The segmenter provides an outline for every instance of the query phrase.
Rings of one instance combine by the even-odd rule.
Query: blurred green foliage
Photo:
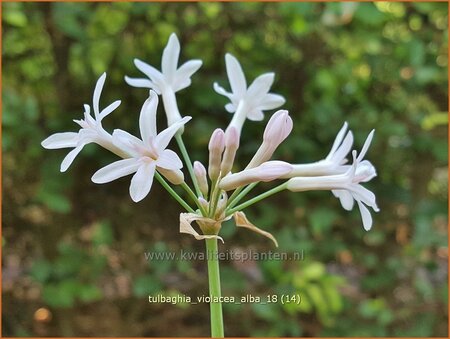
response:
[[[367,234],[363,229],[358,211],[346,212],[329,192],[278,195],[246,212],[255,224],[274,233],[283,252],[305,251],[305,260],[298,262],[222,262],[222,284],[225,295],[258,295],[299,293],[303,299],[301,304],[224,304],[227,336],[447,336],[447,273],[448,61],[447,4],[431,2],[399,3],[115,3],[2,3],[3,79],[2,105],[3,197],[3,336],[204,336],[209,332],[208,305],[148,305],[146,295],[183,293],[194,296],[207,294],[206,269],[204,261],[145,261],[144,251],[203,250],[203,244],[178,233],[178,206],[156,184],[146,201],[134,205],[128,195],[128,178],[100,187],[89,181],[94,171],[115,158],[92,144],[84,150],[67,174],[58,173],[65,151],[44,151],[39,143],[52,132],[77,130],[72,120],[82,117],[82,103],[90,103],[96,79],[104,71],[109,72],[102,100],[103,104],[121,98],[122,106],[105,120],[106,127],[137,131],[137,117],[148,92],[126,86],[123,75],[137,76],[132,60],[135,56],[157,66],[169,34],[175,31],[182,42],[182,60],[199,57],[205,62],[189,88],[178,93],[180,112],[194,117],[185,133],[192,159],[206,160],[209,135],[216,126],[225,127],[231,116],[222,109],[226,101],[211,90],[214,80],[226,85],[223,55],[231,51],[241,62],[249,80],[271,69],[278,74],[272,91],[285,95],[295,130],[277,152],[276,157],[291,162],[317,161],[326,155],[340,126],[347,120],[355,136],[355,147],[359,148],[372,127],[377,132],[367,158],[377,167],[378,176],[367,186],[376,193],[381,212],[374,215],[374,228]],[[270,242],[225,223],[223,250],[253,248],[260,251],[271,250]],[[243,167],[260,143],[264,123],[247,122],[237,162]],[[40,307],[48,307],[54,318],[46,323],[32,315]],[[163,126],[166,118],[160,113],[158,123]]]

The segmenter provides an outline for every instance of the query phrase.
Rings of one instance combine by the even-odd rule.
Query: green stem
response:
[[[287,182],[286,182],[282,184],[251,199],[241,204],[236,207],[229,209],[226,214],[228,216],[233,214],[234,212],[245,209],[247,207],[259,201],[279,192],[287,188]]]
[[[207,216],[207,213],[203,207],[199,202],[197,197],[190,187],[184,182],[181,185],[181,186],[188,194],[192,199],[196,205],[197,205],[201,212],[203,216]]]
[[[232,200],[230,204],[229,202],[228,208],[230,209],[233,207],[255,187],[258,183],[259,182],[257,182],[249,185]]]
[[[206,239],[206,244],[208,267],[209,291],[211,299],[215,298],[219,299],[221,298],[220,275],[219,266],[218,251],[218,247],[217,238],[211,239]],[[221,301],[215,302],[211,300],[210,305],[211,336],[211,337],[216,338],[224,338],[224,331],[222,309],[222,305]]]
[[[177,142],[185,162],[189,173],[191,178],[196,192],[198,197],[203,197],[196,178],[194,173],[193,166],[186,148],[183,141],[182,136],[182,135],[178,133],[174,136]]]
[[[195,211],[178,195],[174,190],[165,180],[158,172],[155,172],[155,176],[156,178],[161,184],[177,201],[188,211],[192,213],[195,213]]]

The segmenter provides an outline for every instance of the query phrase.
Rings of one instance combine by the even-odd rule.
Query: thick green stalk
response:
[[[228,216],[233,214],[234,212],[242,210],[249,206],[266,198],[283,190],[287,188],[287,184],[286,182],[278,186],[249,200],[235,207],[228,210],[227,209],[226,215]]]
[[[212,300],[214,298],[221,299],[220,273],[219,270],[218,245],[217,239],[206,239],[206,245],[208,266],[209,292]],[[215,302],[211,300],[210,305],[211,337],[216,338],[224,338],[224,331],[222,309],[222,305],[221,301]]]
[[[165,180],[158,172],[155,172],[155,176],[156,178],[161,184],[177,201],[188,211],[192,213],[195,213],[195,211],[178,195],[174,190]]]
[[[194,173],[193,166],[186,148],[183,141],[182,136],[179,132],[175,136],[175,138],[177,142],[185,162],[189,173],[191,178],[196,192],[198,197],[203,197],[196,178]]]

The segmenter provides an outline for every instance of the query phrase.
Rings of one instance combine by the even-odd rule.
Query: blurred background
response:
[[[355,136],[355,148],[359,150],[372,127],[377,131],[367,157],[377,168],[379,176],[365,186],[376,193],[381,212],[374,214],[373,230],[364,232],[359,211],[346,212],[330,192],[281,193],[245,211],[256,225],[269,231],[279,240],[281,252],[304,251],[303,261],[221,262],[223,294],[231,296],[301,293],[301,305],[263,304],[223,305],[227,336],[447,336],[448,301],[447,200],[448,184],[447,3],[395,3],[2,3],[2,112],[3,189],[2,276],[3,336],[209,336],[209,305],[148,304],[148,294],[201,296],[208,293],[205,261],[145,261],[144,251],[204,251],[204,244],[178,232],[178,214],[182,208],[156,183],[144,201],[135,205],[128,195],[129,177],[104,185],[93,184],[89,178],[98,169],[116,158],[96,145],[87,146],[66,174],[58,171],[67,150],[45,151],[39,143],[50,134],[61,131],[78,131],[72,120],[82,118],[84,103],[91,104],[94,85],[101,72],[108,71],[100,107],[120,98],[123,104],[103,122],[107,129],[121,128],[137,134],[139,112],[148,90],[127,87],[123,75],[140,76],[132,61],[135,56],[159,68],[162,51],[171,32],[176,32],[182,44],[181,62],[200,57],[205,64],[193,77],[193,85],[177,94],[181,113],[193,116],[184,136],[193,160],[207,161],[207,140],[215,127],[225,128],[232,117],[222,108],[227,101],[212,90],[214,80],[228,88],[223,55],[230,51],[240,60],[249,81],[267,70],[277,72],[273,92],[284,95],[295,126],[292,134],[277,151],[276,158],[295,163],[315,161],[326,156],[343,121],[348,121]],[[254,233],[236,229],[231,221],[223,226],[221,250],[274,251],[270,241]],[[259,145],[270,111],[263,122],[247,122],[238,157],[239,166],[245,166]],[[271,184],[260,184],[252,194],[268,189]],[[165,116],[160,109],[159,129],[165,126]]]

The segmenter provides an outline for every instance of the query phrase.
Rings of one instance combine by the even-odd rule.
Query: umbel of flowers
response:
[[[252,230],[272,240],[278,246],[274,236],[251,223],[243,212],[245,208],[283,190],[298,192],[314,190],[330,190],[345,210],[352,210],[356,200],[362,219],[364,230],[371,230],[372,218],[369,208],[379,212],[374,194],[361,185],[376,176],[375,168],[365,157],[374,134],[373,129],[369,134],[360,152],[353,150],[353,135],[346,122],[338,133],[328,155],[317,162],[305,164],[294,164],[272,159],[274,152],[293,130],[293,122],[287,110],[278,110],[268,120],[262,138],[261,144],[245,168],[238,170],[234,163],[245,120],[260,121],[264,119],[264,111],[276,109],[286,102],[283,96],[269,92],[274,80],[274,73],[266,73],[259,76],[249,85],[238,60],[230,54],[225,54],[225,63],[231,92],[214,82],[214,91],[230,99],[224,108],[234,116],[225,130],[218,128],[212,132],[208,146],[209,163],[192,162],[183,141],[185,126],[192,118],[179,112],[175,94],[191,84],[191,77],[202,65],[202,60],[190,60],[179,66],[180,45],[176,35],[172,33],[163,52],[160,70],[138,59],[134,59],[134,64],[145,77],[135,78],[125,76],[125,80],[130,86],[149,89],[149,96],[143,104],[139,118],[139,137],[118,128],[110,133],[103,128],[102,120],[119,107],[120,101],[116,101],[100,110],[100,99],[106,78],[106,72],[101,75],[95,87],[91,106],[84,104],[84,119],[74,120],[80,127],[79,131],[53,134],[42,142],[42,146],[48,149],[71,148],[61,164],[60,172],[65,172],[86,144],[95,143],[117,155],[118,160],[98,170],[91,178],[94,183],[103,184],[125,176],[132,175],[129,190],[130,197],[135,202],[140,202],[149,194],[155,178],[186,210],[179,215],[180,232],[189,234],[199,240],[205,240],[208,250],[217,251],[217,239],[224,241],[219,234],[223,222],[232,218],[237,226]],[[212,337],[224,337],[221,304],[211,302]],[[218,260],[210,259],[208,267],[211,296],[221,296]],[[276,181],[280,182],[277,186],[257,196],[242,202],[248,193],[260,182]],[[159,103],[158,95],[161,96],[168,127],[158,132],[156,124],[156,114]],[[190,201],[185,201],[172,187],[179,186],[189,195]],[[186,182],[183,171],[183,160],[193,185],[192,189]],[[179,153],[167,148],[174,137],[178,145]]]

